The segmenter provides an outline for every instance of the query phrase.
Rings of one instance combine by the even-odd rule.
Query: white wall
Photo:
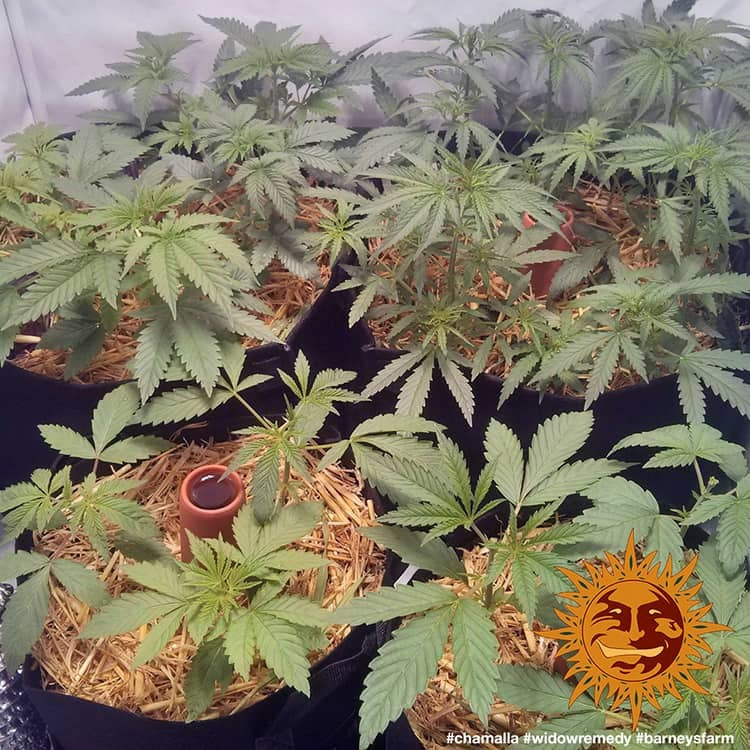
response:
[[[135,45],[135,31],[146,30],[156,33],[191,30],[201,41],[179,55],[178,61],[196,84],[209,76],[213,56],[223,36],[200,20],[199,15],[237,17],[251,25],[262,19],[282,25],[302,24],[304,36],[312,41],[322,34],[335,48],[350,49],[374,37],[390,35],[377,49],[399,49],[411,32],[429,25],[454,25],[457,19],[469,23],[488,22],[510,7],[536,8],[545,7],[563,11],[585,25],[624,13],[639,15],[642,0],[601,1],[597,0],[478,0],[461,4],[448,0],[229,0],[0,0],[0,132],[0,136],[20,129],[34,119],[51,121],[69,127],[77,127],[76,113],[111,104],[94,94],[83,97],[65,97],[66,92],[88,79],[105,73],[104,63],[122,60],[124,51]],[[745,0],[697,0],[697,15],[717,15],[750,24],[750,3]],[[669,0],[656,0],[657,10],[666,6]]]

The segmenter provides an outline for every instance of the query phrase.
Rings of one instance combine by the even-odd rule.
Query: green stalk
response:
[[[274,67],[272,77],[272,95],[273,99],[272,106],[272,120],[275,124],[279,118],[279,108],[278,93],[277,89],[278,85],[277,72]]]
[[[483,599],[484,606],[490,611],[492,607],[493,592],[493,583],[489,581],[484,588]],[[475,522],[471,522],[471,528],[475,533],[485,546],[489,541],[488,537],[480,529]],[[490,548],[489,550],[487,568],[489,570],[494,559],[495,551]]]
[[[692,251],[696,236],[698,220],[700,212],[700,197],[696,190],[692,195],[692,209],[683,247],[683,254],[687,254]]]
[[[329,576],[328,566],[324,566],[318,569],[315,590],[312,598],[315,601],[322,604]],[[323,546],[322,555],[327,557],[329,546],[330,528],[327,520],[324,516],[321,523],[323,539]]]
[[[282,507],[288,498],[288,494],[291,470],[291,465],[287,459],[283,459],[283,472],[281,485],[279,494],[278,494],[276,503],[277,507]]]
[[[552,75],[552,60],[550,59],[548,66],[548,72],[546,84],[547,96],[545,107],[545,124],[548,125],[549,123],[551,112],[551,108],[554,92],[553,94]]]
[[[393,279],[406,293],[409,298],[413,297],[416,291],[404,281],[401,277],[394,274]],[[393,270],[382,258],[378,258],[377,261],[385,270],[390,272]]]
[[[447,277],[447,289],[449,302],[453,302],[455,298],[456,276],[456,269],[458,246],[458,233],[455,233],[452,240],[451,244]]]
[[[676,123],[676,120],[680,93],[681,95],[681,89],[676,85],[674,85],[672,98],[668,115],[668,124],[673,127]]]
[[[697,478],[700,495],[693,507],[693,511],[705,498],[707,488],[697,458],[693,462],[693,467]],[[681,532],[682,537],[684,540],[689,530],[689,526],[685,525]]]
[[[267,428],[272,426],[271,422],[261,415],[237,392],[233,392],[234,397],[241,403],[259,424]]]
[[[706,486],[697,458],[693,462],[693,466],[697,477],[699,488],[701,494],[701,498],[705,495],[706,491]]]
[[[493,585],[490,581],[485,587],[484,592],[484,604],[485,608],[491,611],[492,610],[493,590]],[[493,549],[489,549],[487,568],[489,570],[494,560],[495,552]]]

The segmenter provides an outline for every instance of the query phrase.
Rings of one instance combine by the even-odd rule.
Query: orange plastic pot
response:
[[[192,556],[186,531],[200,538],[217,538],[220,534],[226,541],[234,541],[232,522],[245,501],[245,493],[241,478],[236,472],[231,472],[219,484],[225,497],[221,497],[222,492],[209,494],[205,492],[207,481],[216,486],[215,478],[223,475],[228,468],[222,465],[204,465],[193,470],[185,478],[180,486],[179,503],[181,558],[183,562],[191,562]]]
[[[574,213],[570,208],[564,205],[558,204],[557,208],[564,214],[565,220],[561,225],[559,233],[554,233],[532,249],[536,250],[546,250],[571,251],[575,236],[573,231]],[[555,274],[562,264],[562,260],[553,260],[540,263],[532,264],[525,269],[531,272],[530,286],[533,293],[536,297],[547,295],[553,278]],[[536,221],[528,214],[524,214],[522,220],[525,227],[529,228],[535,225]]]

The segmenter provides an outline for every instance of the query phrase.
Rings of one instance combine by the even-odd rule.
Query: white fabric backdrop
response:
[[[304,36],[312,41],[322,34],[335,48],[350,49],[374,37],[389,35],[379,46],[379,50],[399,49],[411,32],[428,25],[453,25],[458,18],[467,23],[489,22],[511,7],[537,8],[547,7],[565,12],[586,26],[605,17],[639,13],[642,0],[621,0],[615,3],[601,0],[485,0],[458,4],[453,0],[376,0],[370,3],[353,0],[185,0],[175,1],[139,0],[0,0],[0,123],[0,136],[16,131],[34,120],[48,120],[70,128],[77,126],[77,112],[109,105],[98,95],[65,98],[65,93],[84,81],[105,73],[105,63],[123,59],[122,52],[135,45],[135,32],[142,29],[157,33],[191,31],[201,40],[179,56],[178,61],[196,83],[206,79],[222,36],[200,20],[199,15],[237,17],[252,25],[261,19],[282,25],[302,24]],[[750,4],[745,0],[697,0],[696,15],[724,17],[750,24]],[[657,10],[666,6],[669,0],[656,0]]]
[[[10,31],[11,27],[4,9],[0,2],[0,101],[2,105],[0,112],[0,138],[11,131],[15,131],[33,122],[33,118],[21,69],[13,38]],[[0,144],[0,154],[3,148]]]

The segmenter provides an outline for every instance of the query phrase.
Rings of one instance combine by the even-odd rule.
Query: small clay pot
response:
[[[235,472],[231,472],[222,481],[217,481],[228,468],[222,465],[205,465],[192,470],[181,483],[179,501],[181,556],[182,562],[190,562],[192,557],[186,531],[200,538],[217,538],[220,534],[226,541],[233,541],[232,522],[245,501],[245,490],[240,476]]]
[[[574,214],[570,208],[559,203],[556,207],[565,215],[565,221],[561,224],[559,233],[554,233],[532,249],[536,250],[546,250],[571,251],[575,235],[573,230]],[[553,260],[540,263],[532,264],[524,269],[531,272],[530,286],[534,295],[538,297],[548,294],[553,277],[562,264],[562,260]],[[522,220],[525,227],[529,228],[535,225],[536,221],[525,213]]]

